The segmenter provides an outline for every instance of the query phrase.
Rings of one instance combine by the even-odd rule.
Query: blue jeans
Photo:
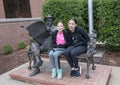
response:
[[[63,53],[65,49],[63,48],[53,48],[49,53],[50,62],[52,67],[52,68],[56,68],[60,69],[61,68],[60,65],[60,57]]]

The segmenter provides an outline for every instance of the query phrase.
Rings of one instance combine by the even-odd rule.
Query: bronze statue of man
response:
[[[54,17],[53,17],[50,15],[48,15],[44,20],[45,24],[42,22],[37,22],[28,27],[27,28],[28,32],[29,30],[29,35],[32,36],[35,41],[31,43],[30,47],[28,51],[28,56],[30,60],[30,64],[31,64],[31,57],[32,55],[34,60],[34,65],[32,66],[34,70],[33,71],[30,75],[30,77],[31,77],[39,73],[40,73],[40,68],[38,67],[42,66],[43,61],[42,60],[40,56],[40,53],[44,52],[48,52],[51,48],[51,33],[55,31],[56,30],[56,26],[53,25]],[[29,69],[31,69],[31,65],[29,67]],[[36,29],[36,31],[34,27],[38,28]]]

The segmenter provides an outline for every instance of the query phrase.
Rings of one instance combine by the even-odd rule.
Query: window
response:
[[[3,0],[5,12],[6,18],[20,18],[20,17],[24,18],[31,17],[30,7],[29,0]]]

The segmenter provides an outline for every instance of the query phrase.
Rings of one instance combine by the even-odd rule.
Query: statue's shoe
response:
[[[40,74],[40,69],[39,68],[35,68],[34,71],[28,76],[31,77],[37,75],[39,72]]]

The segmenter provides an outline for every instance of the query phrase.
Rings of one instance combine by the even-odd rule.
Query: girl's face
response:
[[[69,30],[73,32],[74,32],[77,25],[74,20],[69,20],[68,25]]]
[[[57,25],[57,30],[60,32],[64,30],[64,26],[62,22],[59,22]]]

